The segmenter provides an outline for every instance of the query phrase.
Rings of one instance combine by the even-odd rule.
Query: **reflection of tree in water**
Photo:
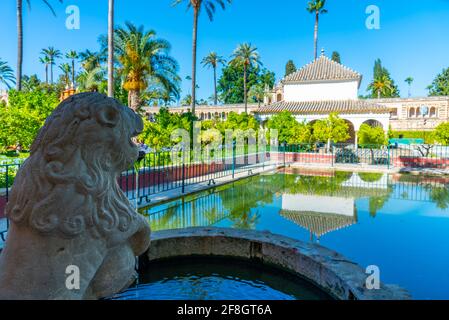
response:
[[[389,199],[390,198],[390,194],[389,194],[385,196],[371,197],[369,199],[369,215],[374,218],[376,217],[378,211],[380,211],[384,206]]]
[[[412,187],[420,187],[424,190],[428,192],[430,200],[435,203],[438,208],[444,210],[449,208],[449,183],[446,182],[447,180],[443,182],[440,181],[440,177],[434,177],[426,176],[423,178],[422,176],[406,175],[402,175],[399,180],[400,182],[407,183]],[[423,181],[425,178],[426,182]]]
[[[295,175],[286,175],[285,180],[284,187],[284,191],[291,194],[302,194],[327,195],[331,195],[337,191],[343,188],[341,184],[349,179],[353,174],[349,172],[336,172],[334,176],[330,177],[324,176],[317,176]]]
[[[449,185],[445,185],[444,187],[431,187],[430,190],[430,197],[433,202],[435,202],[438,208],[443,210],[448,208],[449,206]]]
[[[371,183],[379,181],[383,176],[383,173],[362,172],[361,172],[358,173],[359,176],[364,182]]]
[[[219,193],[221,198],[223,207],[229,214],[229,219],[232,221],[235,228],[246,229],[254,229],[259,221],[260,215],[258,211],[252,212],[251,210],[273,202],[273,196],[282,189],[284,177],[285,176],[277,174],[275,175],[266,175],[254,177],[244,180],[237,181],[231,184],[229,188],[223,189]]]

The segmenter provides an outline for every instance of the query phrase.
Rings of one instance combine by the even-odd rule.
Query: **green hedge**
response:
[[[425,143],[434,143],[433,135],[433,131],[390,131],[390,138],[400,138],[401,134],[403,138],[407,138],[424,139]]]

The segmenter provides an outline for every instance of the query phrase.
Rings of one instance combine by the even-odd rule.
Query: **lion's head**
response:
[[[117,184],[117,177],[135,161],[138,156],[138,149],[131,139],[142,131],[143,125],[141,118],[130,109],[121,105],[115,100],[97,93],[83,93],[71,97],[60,104],[47,119],[32,146],[30,156],[23,165],[17,176],[6,211],[7,216],[16,224],[26,224],[39,232],[48,233],[58,232],[65,237],[73,237],[87,230],[95,237],[106,236],[112,231],[117,230],[124,232],[128,230],[136,213]]]
[[[130,109],[121,105],[115,100],[97,93],[83,93],[71,97],[60,104],[47,119],[32,146],[30,155],[18,172],[5,213],[12,221],[5,247],[0,256],[0,298],[15,299],[47,299],[52,298],[75,299],[106,297],[129,285],[135,274],[135,257],[141,254],[148,248],[150,240],[150,227],[144,217],[138,214],[120,189],[117,180],[121,172],[131,166],[138,156],[138,149],[131,139],[143,130],[142,119]],[[79,266],[81,277],[80,291],[68,290],[65,284],[66,268],[72,265]]]

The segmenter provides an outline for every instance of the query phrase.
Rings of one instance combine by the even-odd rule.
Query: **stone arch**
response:
[[[409,118],[415,117],[415,107],[414,109],[413,107],[409,109],[409,115],[408,113]]]
[[[282,101],[282,94],[280,93],[279,92],[276,96],[276,102],[278,102]]]
[[[416,108],[416,112],[415,116],[417,117],[422,116],[421,112],[421,108],[419,107]]]
[[[222,112],[222,120],[225,120],[226,118],[226,113],[224,112]]]
[[[369,120],[365,120],[362,124],[366,124],[374,128],[377,127],[379,127],[383,129],[383,126],[381,122],[377,120],[373,119],[367,119]]]
[[[343,143],[351,143],[351,144],[355,143],[356,137],[355,126],[350,120],[344,119],[343,119],[348,125],[349,136],[351,136]]]
[[[437,117],[436,107],[435,109],[435,107],[431,107],[429,112],[429,116],[432,117]]]
[[[208,111],[207,118],[208,119],[210,120],[212,117],[211,113],[209,112]]]

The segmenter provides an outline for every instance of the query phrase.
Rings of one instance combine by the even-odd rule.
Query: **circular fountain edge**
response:
[[[288,271],[309,280],[320,288],[338,299],[345,300],[397,300],[410,299],[411,297],[407,290],[395,285],[388,285],[381,283],[380,288],[368,290],[365,285],[368,274],[358,265],[336,252],[322,246],[305,242],[265,231],[243,230],[229,228],[207,227],[194,227],[192,228],[157,231],[152,234],[150,249],[142,257],[143,263],[161,259],[190,256],[217,256],[249,259],[271,265]]]

